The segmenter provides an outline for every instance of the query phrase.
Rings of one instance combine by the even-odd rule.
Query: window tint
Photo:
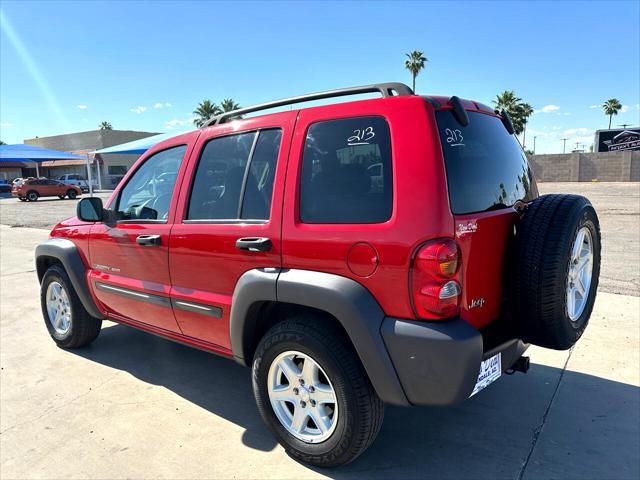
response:
[[[301,220],[306,223],[373,223],[384,222],[390,218],[392,210],[392,172],[390,135],[387,123],[382,117],[360,117],[316,123],[310,127],[307,135],[303,160],[300,204]]]
[[[525,155],[515,136],[508,133],[500,119],[483,113],[469,112],[469,124],[464,128],[455,119],[451,111],[438,111],[436,115],[444,155],[451,208],[453,213],[460,214],[484,211],[511,206],[518,200],[529,201],[538,193]]]
[[[282,132],[276,129],[260,131],[250,166],[245,189],[241,219],[269,219],[269,214],[271,203],[276,164],[280,147]]]
[[[179,168],[186,151],[186,146],[182,145],[155,154],[150,157],[140,166],[121,191],[116,210],[120,213],[123,220],[147,219],[158,220],[166,220],[168,215],[169,207]]]
[[[269,216],[275,169],[281,138],[281,130],[273,129],[228,136],[213,139],[206,144],[200,158],[193,185],[187,218],[189,220],[223,220],[254,219],[267,220]],[[255,142],[253,155],[249,163],[252,147]]]

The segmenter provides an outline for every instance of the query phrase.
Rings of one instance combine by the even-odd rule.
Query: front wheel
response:
[[[34,191],[31,191],[27,193],[26,199],[31,202],[34,202],[38,200],[39,196],[39,194],[38,193]]]
[[[73,200],[74,199],[77,197],[77,193],[75,190],[71,189],[70,188],[67,192],[67,194],[68,198]]]
[[[41,286],[41,306],[46,326],[52,338],[59,347],[67,349],[78,348],[89,344],[95,340],[100,332],[102,321],[91,316],[85,309],[76,293],[66,272],[60,265],[53,265],[44,274]]]
[[[330,467],[346,464],[364,452],[377,436],[384,416],[384,406],[371,384],[357,355],[339,330],[318,325],[316,318],[288,320],[275,326],[265,334],[258,347],[253,362],[253,389],[260,414],[275,437],[291,456],[306,463],[321,467]]]

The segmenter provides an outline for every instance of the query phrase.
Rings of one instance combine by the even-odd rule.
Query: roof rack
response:
[[[367,93],[373,93],[377,92],[381,93],[383,97],[414,95],[413,91],[407,85],[400,83],[392,82],[345,88],[315,93],[274,101],[226,112],[211,118],[201,128],[224,123],[231,118],[254,112],[293,104],[322,99]]]

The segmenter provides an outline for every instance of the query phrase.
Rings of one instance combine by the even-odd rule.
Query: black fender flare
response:
[[[89,291],[86,277],[87,269],[84,263],[76,245],[71,241],[67,239],[57,238],[52,238],[36,246],[35,254],[36,266],[39,282],[41,282],[49,263],[48,259],[53,258],[61,263],[70,279],[73,287],[84,307],[91,316],[100,319],[104,317],[96,305]]]
[[[382,337],[381,329],[385,314],[371,293],[359,283],[346,277],[322,272],[294,269],[258,269],[249,271],[242,275],[234,292],[230,317],[230,339],[234,357],[240,364],[247,365],[244,349],[245,328],[250,328],[251,308],[265,301],[274,301],[311,307],[329,313],[338,320],[347,333],[377,393],[384,402],[399,405],[409,404]]]

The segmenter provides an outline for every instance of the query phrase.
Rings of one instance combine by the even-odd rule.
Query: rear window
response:
[[[529,201],[537,196],[536,185],[525,155],[515,136],[508,133],[500,119],[486,114],[468,111],[469,123],[466,127],[461,126],[455,119],[450,110],[436,111],[436,117],[444,155],[451,208],[454,214],[462,214],[492,210],[511,206],[518,200]]]

